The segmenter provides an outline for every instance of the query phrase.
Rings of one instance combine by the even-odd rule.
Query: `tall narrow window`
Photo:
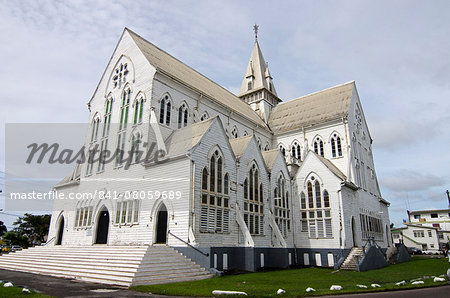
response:
[[[253,164],[248,173],[248,178],[245,179],[243,184],[244,188],[244,220],[249,230],[252,235],[263,235],[264,231],[264,215],[263,192],[263,185],[259,183],[259,179],[258,170],[255,164]]]
[[[209,171],[205,167],[202,172],[202,194],[201,201],[200,224],[200,232],[221,233],[229,233],[229,217],[230,213],[229,206],[229,176],[224,170],[223,159],[220,155],[218,150],[216,150],[209,161]]]
[[[341,157],[342,155],[341,139],[336,133],[332,135],[331,141],[332,157]]]
[[[99,118],[95,118],[92,124],[91,141],[92,142],[96,142],[98,137],[98,131],[100,120]]]
[[[314,140],[313,147],[314,145],[314,152],[319,155],[324,156],[324,144],[322,140],[318,137]]]
[[[289,198],[289,194],[286,185],[286,180],[281,173],[277,181],[277,185],[275,189],[274,206],[274,212],[275,220],[280,230],[284,237],[287,237],[287,234],[290,229],[290,215]]]
[[[103,137],[108,137],[109,135],[111,119],[111,115],[113,103],[113,99],[112,98],[108,98],[108,99],[106,102],[105,112],[103,129],[102,136]]]
[[[134,122],[133,120],[134,125],[143,123],[142,122],[143,114],[143,109],[144,99],[141,97],[136,100],[134,115]]]
[[[170,126],[171,120],[171,111],[172,105],[170,99],[168,95],[166,95],[161,99],[160,110],[160,117],[159,122],[168,126]]]
[[[300,160],[301,158],[301,148],[299,144],[297,143],[299,142],[294,142],[291,148],[291,153],[292,157],[297,158],[295,159]]]
[[[178,114],[178,128],[184,127],[187,126],[188,122],[188,109],[186,104],[184,103],[179,107]]]
[[[279,148],[280,152],[284,155],[282,156],[286,156],[286,151],[285,147],[281,144],[280,143]]]
[[[119,130],[121,130],[126,129],[128,122],[128,117],[129,107],[131,91],[128,87],[122,94],[122,98],[121,113]]]

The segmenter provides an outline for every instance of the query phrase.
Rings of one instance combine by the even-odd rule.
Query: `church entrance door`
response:
[[[162,204],[157,214],[157,218],[156,237],[156,243],[160,244],[164,244],[167,243],[167,226],[168,214],[166,206]]]
[[[109,227],[109,223],[110,221],[109,216],[109,212],[106,210],[102,210],[100,213],[97,224],[96,239],[95,243],[98,244],[107,244]]]
[[[55,245],[60,245],[62,244],[62,240],[64,231],[64,218],[62,215],[61,217],[58,230],[56,241]]]

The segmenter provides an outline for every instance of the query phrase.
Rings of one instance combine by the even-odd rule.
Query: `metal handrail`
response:
[[[44,244],[44,246],[46,246],[56,239],[56,236],[53,237]]]
[[[167,233],[171,235],[180,241],[186,244],[190,247],[203,255],[207,257],[209,257],[209,253],[205,253],[200,250],[184,240],[170,232],[170,229]]]

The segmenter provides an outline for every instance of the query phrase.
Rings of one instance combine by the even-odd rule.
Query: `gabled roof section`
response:
[[[346,181],[346,176],[329,160],[319,155],[313,151],[309,151],[310,154],[314,154],[332,173],[336,176],[343,181]]]
[[[54,186],[54,188],[59,188],[79,183],[81,174],[81,165],[77,163],[75,167],[70,173]]]
[[[281,133],[297,129],[304,127],[321,123],[347,116],[349,112],[352,96],[355,89],[355,83],[352,81],[347,83],[327,89],[285,102],[278,104],[272,111],[270,115],[268,124],[274,133]]]
[[[258,115],[249,105],[245,103],[236,96],[227,90],[198,72],[159,48],[127,28],[126,29],[150,64],[160,72],[179,81],[220,104],[224,105],[234,112],[243,116],[261,127],[268,127]]]
[[[238,159],[242,156],[249,144],[253,136],[249,135],[250,136],[246,136],[229,140],[230,143],[236,159]]]
[[[270,91],[266,78],[267,76],[271,77],[267,64],[264,59],[261,49],[260,49],[258,41],[256,40],[252,51],[246,71],[246,73],[242,81],[241,86],[239,93],[239,96],[242,96],[253,91],[264,88]],[[248,90],[247,78],[250,76],[253,76],[253,86],[251,90]],[[272,93],[277,96],[274,85],[272,87]]]
[[[263,150],[262,155],[267,168],[269,172],[272,170],[274,164],[279,153],[279,149],[272,149],[274,150],[264,151]]]
[[[191,149],[199,143],[203,136],[208,130],[215,120],[217,122],[218,116],[211,118],[204,121],[198,122],[180,129],[176,130],[168,137],[166,141],[167,153],[166,157],[171,158],[184,155]]]

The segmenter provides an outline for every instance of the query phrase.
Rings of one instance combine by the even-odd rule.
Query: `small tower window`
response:
[[[232,138],[238,138],[239,134],[238,136],[238,130],[236,126],[234,126],[231,133]]]

